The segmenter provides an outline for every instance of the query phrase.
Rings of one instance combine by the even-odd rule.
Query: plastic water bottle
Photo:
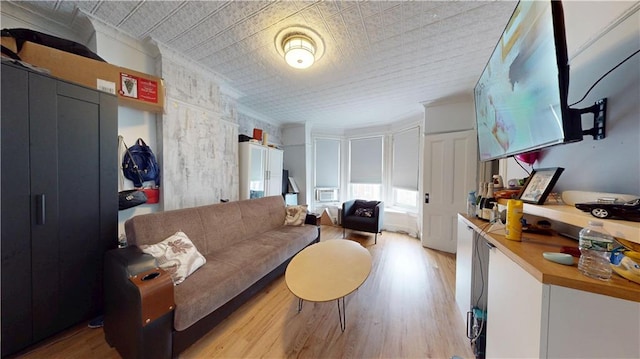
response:
[[[581,253],[578,266],[579,271],[585,275],[596,279],[605,280],[609,280],[612,274],[612,269],[610,265],[610,254],[614,245],[614,238],[603,227],[603,223],[599,221],[589,221],[589,225],[581,230],[579,234],[579,245]]]
[[[467,214],[470,218],[476,215],[476,191],[472,191],[468,193],[467,206]]]

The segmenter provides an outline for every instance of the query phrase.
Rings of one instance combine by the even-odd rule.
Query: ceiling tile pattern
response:
[[[80,10],[140,40],[151,38],[206,66],[230,83],[224,84],[241,94],[237,100],[240,105],[277,124],[311,122],[320,127],[351,128],[388,123],[421,109],[421,104],[471,91],[490,55],[515,6],[513,1],[189,1],[60,1],[13,1],[18,5],[64,24],[71,24]],[[289,68],[276,50],[275,38],[279,31],[290,26],[302,26],[312,28],[322,37],[326,53],[310,69],[303,71]]]

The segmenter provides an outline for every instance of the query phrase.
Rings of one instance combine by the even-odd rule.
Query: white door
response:
[[[250,160],[249,189],[250,189],[248,198],[260,198],[265,196],[266,186],[265,187],[266,177],[266,164],[267,166],[266,150],[264,147],[257,145],[251,145],[250,154]]]
[[[452,253],[456,253],[457,233],[457,212],[466,213],[466,204],[468,193],[474,190],[476,185],[477,154],[476,135],[474,130],[432,135],[425,136],[424,156],[423,197],[422,246]]]
[[[278,149],[268,148],[268,158],[267,160],[268,164],[266,176],[267,180],[266,196],[282,195],[283,156],[283,151]]]
[[[239,178],[240,182],[239,195],[239,199],[243,200],[246,199],[264,197],[266,188],[265,189],[266,157],[266,147],[247,142],[243,142],[239,144]]]

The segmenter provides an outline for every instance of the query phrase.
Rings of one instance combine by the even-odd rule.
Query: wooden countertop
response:
[[[610,281],[602,281],[586,277],[577,270],[578,258],[574,258],[574,264],[570,266],[564,265],[549,261],[543,258],[542,252],[560,252],[563,246],[578,247],[577,241],[557,235],[549,236],[539,234],[523,233],[523,238],[521,242],[505,239],[504,230],[498,230],[493,233],[487,233],[490,226],[488,222],[460,214],[459,217],[485,238],[526,271],[542,283],[566,287],[633,301],[640,302],[640,284],[627,280],[614,272]]]

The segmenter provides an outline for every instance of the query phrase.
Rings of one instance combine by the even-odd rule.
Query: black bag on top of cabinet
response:
[[[99,61],[106,62],[105,60],[92,51],[87,47],[79,43],[69,40],[29,29],[19,28],[15,28],[11,29],[2,29],[1,34],[2,37],[13,37],[16,42],[17,52],[19,53],[25,41],[28,41],[67,52]]]
[[[148,181],[154,181],[156,186],[159,186],[160,182],[160,169],[155,156],[149,146],[140,138],[139,138],[133,146],[127,148],[125,143],[126,152],[123,157],[122,168],[124,176],[128,179],[132,181],[135,187],[142,187],[143,182]]]

